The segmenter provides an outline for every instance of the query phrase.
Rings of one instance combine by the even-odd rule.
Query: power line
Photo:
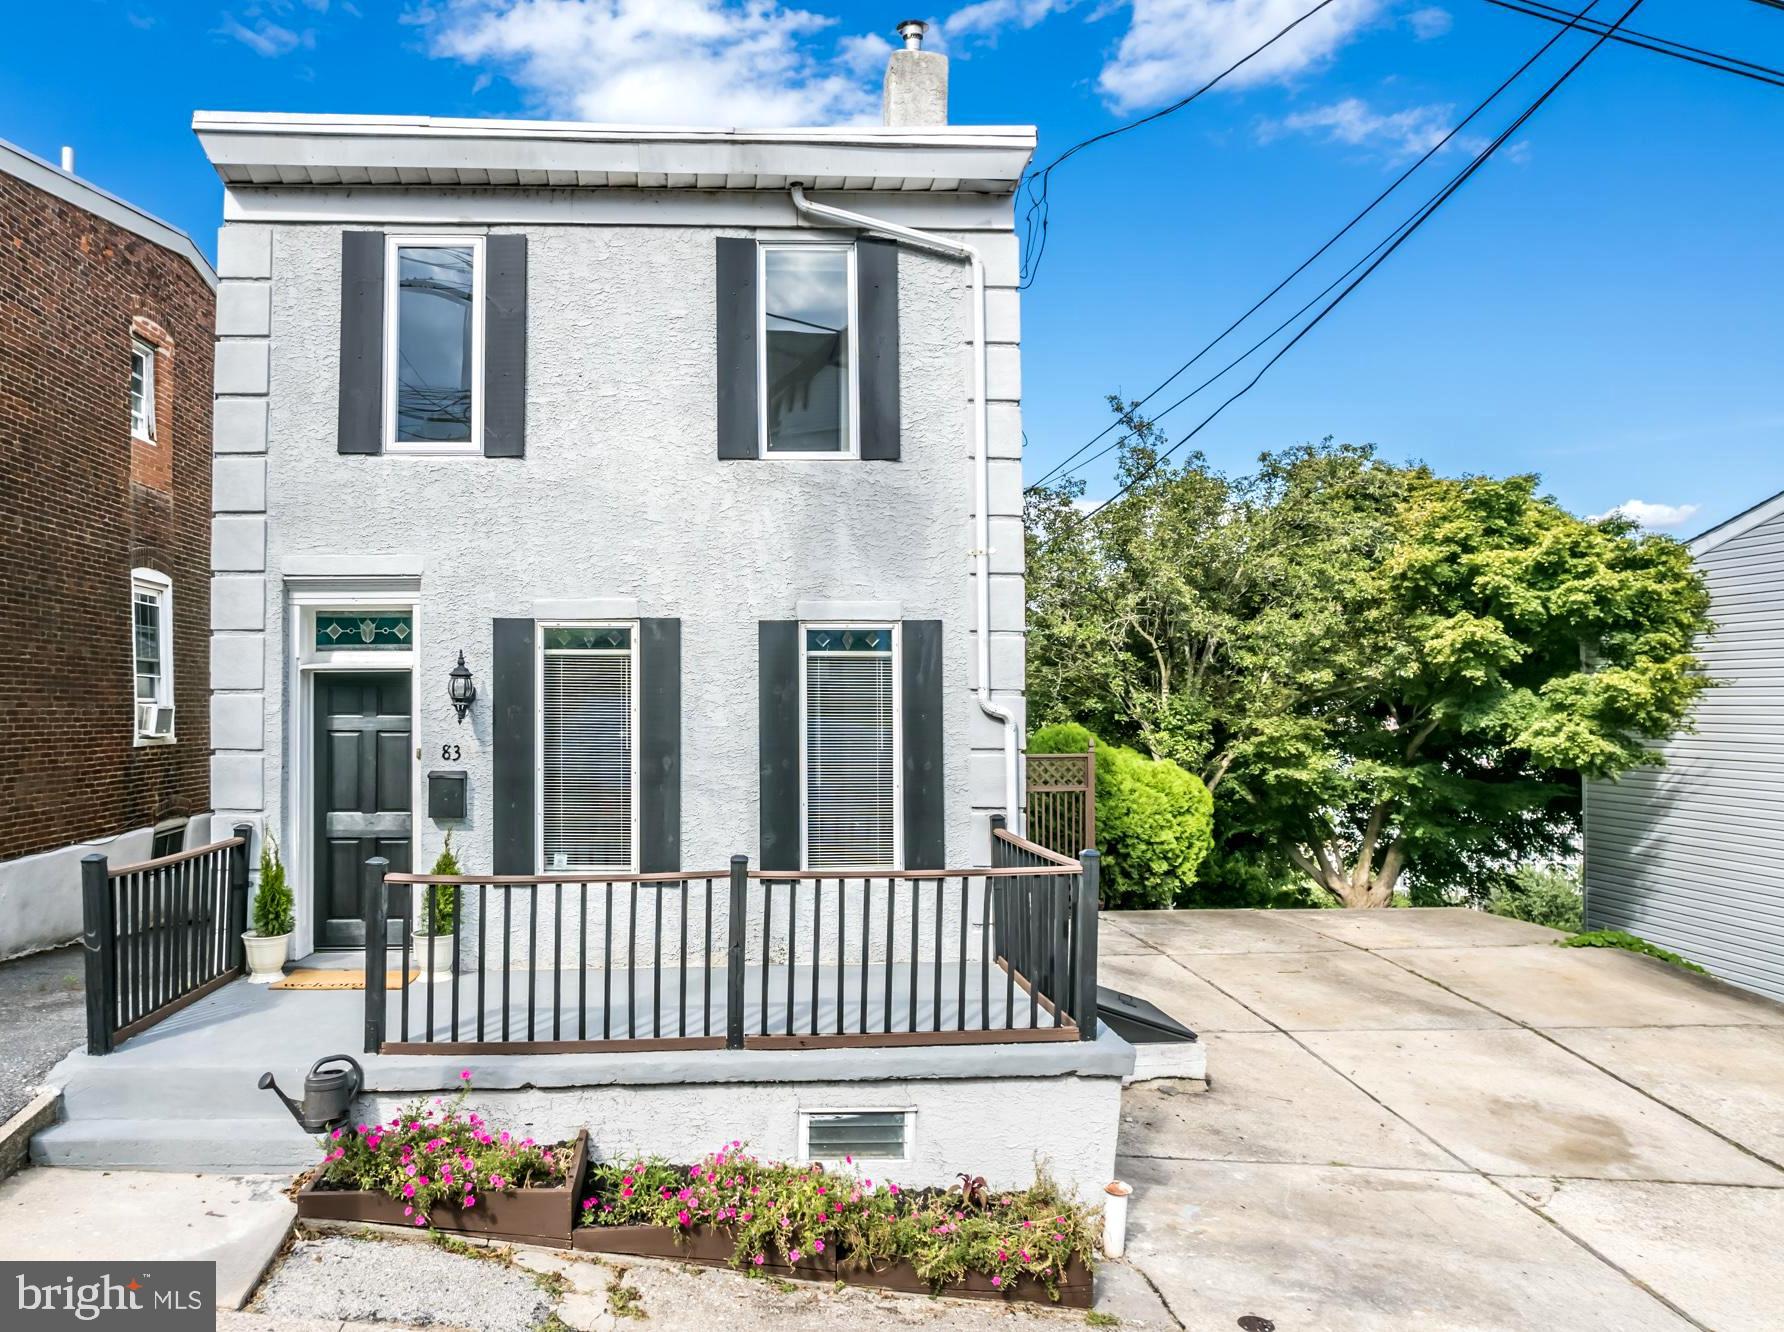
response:
[[[1296,268],[1138,402],[1136,408],[1148,402],[1226,338],[1334,246],[1418,170],[1449,143],[1565,36],[1573,23],[1555,33],[1430,148]],[[1069,467],[1088,450],[1123,423],[1119,417],[1026,489],[1030,493]],[[1236,361],[1153,419],[1159,419],[1226,373]],[[1084,466],[1106,455],[1127,438],[1085,460]],[[1593,0],[1570,18],[1581,21],[1598,0]],[[1332,290],[1330,285],[1312,299],[1316,300]],[[1262,344],[1256,344],[1238,359],[1242,360]],[[1280,324],[1264,341],[1281,330]],[[1307,309],[1304,305],[1291,320]],[[1338,281],[1356,268],[1355,264]]]
[[[1511,136],[1526,123],[1622,25],[1644,1],[1632,0],[1626,10],[1505,129],[1486,146],[1375,260],[1265,363],[1251,380],[1222,402],[1217,408],[1111,496],[1084,515],[1084,521],[1090,521],[1156,471],[1158,467],[1222,413],[1226,407],[1249,392],[1265,374],[1343,302],[1472,177]]]
[[[1030,172],[1022,187],[1031,201],[1024,215],[1024,260],[1019,289],[1025,290],[1033,283],[1046,245],[1048,222],[1048,190],[1051,173],[1071,157],[1089,147],[1175,113],[1220,83],[1227,77],[1335,1],[1320,0],[1314,6],[1191,93],[1171,104],[1147,115],[1084,139],[1065,150],[1038,172]]]
[[[1651,34],[1627,30],[1609,36],[1621,43],[1774,86],[1784,87],[1784,71]],[[1489,4],[1550,22],[1576,25],[1561,9],[1532,0],[1485,0]],[[1597,33],[1602,30],[1603,24],[1588,20],[1577,25],[1587,31]]]

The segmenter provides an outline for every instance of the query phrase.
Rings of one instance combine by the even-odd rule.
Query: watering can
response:
[[[264,1073],[257,1083],[260,1089],[273,1091],[304,1130],[311,1133],[322,1133],[348,1119],[353,1101],[363,1085],[363,1070],[350,1055],[338,1054],[321,1058],[314,1063],[305,1078],[302,1103],[295,1101],[279,1089],[271,1072]],[[343,1063],[349,1067],[324,1067]]]

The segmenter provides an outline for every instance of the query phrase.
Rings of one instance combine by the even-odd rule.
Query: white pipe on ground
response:
[[[1018,829],[1018,741],[1015,717],[992,699],[990,680],[990,566],[988,416],[985,284],[983,259],[973,246],[870,216],[808,200],[801,184],[790,185],[790,196],[799,215],[826,225],[859,228],[969,261],[972,282],[975,473],[975,560],[977,620],[977,701],[982,711],[1004,727],[1004,813],[1011,829]]]
[[[1122,1258],[1125,1248],[1125,1235],[1129,1197],[1132,1192],[1131,1186],[1117,1179],[1106,1186],[1103,1213],[1103,1251],[1105,1256],[1111,1259]]]

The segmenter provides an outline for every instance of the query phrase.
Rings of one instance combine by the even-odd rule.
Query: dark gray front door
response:
[[[394,673],[318,674],[315,687],[315,844],[319,849],[314,883],[318,948],[361,947],[364,943],[365,862],[375,856],[386,856],[393,871],[411,869],[411,766],[410,675]]]

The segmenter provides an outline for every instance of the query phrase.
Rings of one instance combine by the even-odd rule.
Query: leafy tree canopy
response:
[[[1325,443],[1263,455],[1254,474],[1228,478],[1195,454],[1178,465],[1159,459],[1155,429],[1117,401],[1127,432],[1118,479],[1131,489],[1091,520],[1076,505],[1080,482],[1034,491],[1028,507],[1030,702],[1035,722],[1072,720],[1197,772],[1215,794],[1223,841],[1262,848],[1347,905],[1384,905],[1404,875],[1425,890],[1465,887],[1525,857],[1561,854],[1576,833],[1580,776],[1607,777],[1658,760],[1650,738],[1679,730],[1706,682],[1692,644],[1708,627],[1708,596],[1684,546],[1617,518],[1585,522],[1539,492],[1535,476],[1447,478],[1381,460],[1370,447]]]

